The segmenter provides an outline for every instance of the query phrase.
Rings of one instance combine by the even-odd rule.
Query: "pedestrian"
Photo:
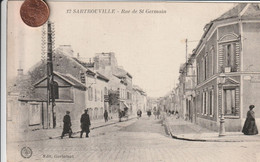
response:
[[[157,112],[156,116],[157,114],[157,119],[160,119],[160,110],[158,108]]]
[[[253,110],[254,106],[255,107],[254,105],[250,105],[249,108],[250,109],[247,113],[247,117],[243,127],[242,132],[246,135],[254,135],[258,134],[258,131],[255,120],[255,114]]]
[[[123,117],[123,113],[119,108],[118,112],[119,122],[123,121],[120,119]]]
[[[175,113],[177,117],[175,118],[178,119],[179,119],[179,114],[177,110],[176,111]]]
[[[156,109],[155,111],[154,109],[153,113],[155,117],[156,120],[157,113]]]
[[[71,125],[71,119],[69,114],[71,113],[68,111],[66,111],[66,114],[63,119],[63,123],[64,123],[63,127],[63,131],[61,137],[62,140],[64,136],[64,135],[68,133],[69,134],[69,138],[72,138],[72,131],[71,127],[72,123]]]
[[[82,138],[83,133],[86,132],[86,138],[90,137],[88,136],[90,132],[90,128],[89,130],[90,125],[91,125],[89,116],[88,111],[88,109],[86,109],[85,111],[84,109],[84,114],[81,115],[81,120],[80,118],[81,126],[81,131],[80,138]]]
[[[137,113],[137,117],[139,120],[141,112],[140,109],[138,109]]]
[[[147,114],[150,119],[151,114],[151,110],[148,110],[147,113]]]
[[[109,121],[108,120],[108,114],[107,110],[105,110],[104,115],[105,122]]]

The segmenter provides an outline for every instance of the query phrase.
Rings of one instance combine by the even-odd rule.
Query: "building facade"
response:
[[[259,108],[260,104],[258,98],[260,95],[260,84],[259,80],[260,72],[260,67],[259,63],[260,57],[260,48],[258,45],[260,42],[260,20],[259,22],[260,14],[259,4],[238,4],[238,5],[218,18],[214,20],[205,26],[202,38],[194,52],[196,56],[197,86],[196,87],[196,108],[197,123],[213,130],[218,130],[219,126],[219,117],[224,114],[226,131],[241,131],[249,105],[252,104]],[[259,126],[260,111],[255,109],[256,118]]]

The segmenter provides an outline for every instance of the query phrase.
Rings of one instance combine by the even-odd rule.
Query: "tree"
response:
[[[108,92],[109,102],[109,106],[111,107],[112,111],[113,112],[117,112],[117,111],[119,107],[119,95],[118,91],[109,90]]]

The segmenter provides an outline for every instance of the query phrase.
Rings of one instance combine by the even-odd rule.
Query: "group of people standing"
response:
[[[84,132],[85,134],[86,132],[86,138],[88,138],[89,137],[90,129],[89,129],[91,125],[90,118],[88,114],[88,109],[86,109],[85,111],[84,109],[84,114],[82,114],[80,119],[81,127],[80,138],[82,138]],[[72,131],[71,126],[72,126],[71,122],[70,113],[69,111],[66,111],[66,114],[63,119],[63,123],[64,123],[63,127],[63,131],[61,137],[62,140],[65,134],[69,134],[69,138],[73,138],[72,135]]]

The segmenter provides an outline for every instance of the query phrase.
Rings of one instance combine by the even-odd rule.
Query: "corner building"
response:
[[[216,131],[219,129],[219,120],[222,113],[225,119],[225,125],[226,131],[241,131],[245,120],[249,105],[253,104],[256,108],[254,109],[256,118],[257,125],[260,125],[260,102],[259,98],[260,94],[260,45],[260,4],[245,4],[241,3],[239,4],[216,19],[207,24],[204,29],[204,33],[199,43],[194,51],[196,55],[196,69],[197,75],[196,98],[196,122],[200,125]]]

